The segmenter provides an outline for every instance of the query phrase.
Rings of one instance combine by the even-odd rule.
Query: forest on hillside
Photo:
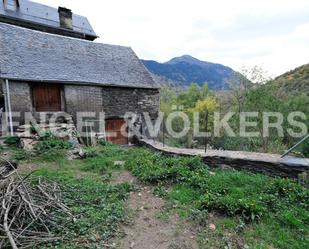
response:
[[[288,130],[292,129],[295,133],[300,132],[301,127],[299,123],[293,126],[288,122],[289,114],[293,112],[300,112],[304,113],[295,119],[296,122],[303,122],[307,128],[309,124],[309,66],[307,65],[293,71],[287,73],[275,79],[268,79],[261,70],[257,67],[241,72],[246,77],[239,77],[239,74],[234,76],[234,80],[230,80],[230,91],[214,92],[209,89],[207,83],[202,86],[192,83],[189,88],[183,91],[178,91],[174,88],[167,86],[161,88],[161,110],[166,118],[171,112],[180,111],[186,113],[190,120],[191,126],[194,122],[193,112],[200,112],[199,127],[201,131],[206,131],[210,132],[209,138],[197,137],[194,136],[193,127],[189,127],[188,133],[184,136],[180,138],[175,138],[167,133],[165,127],[161,128],[159,139],[167,144],[172,146],[192,148],[203,148],[207,142],[208,146],[215,149],[250,151],[273,153],[282,153],[299,141],[302,137],[291,136]],[[283,135],[279,135],[278,130],[274,128],[270,128],[268,137],[263,135],[263,113],[277,112],[282,113],[283,117],[282,125],[283,129]],[[220,113],[221,118],[229,112],[235,113],[229,120],[229,124],[233,131],[235,131],[235,136],[229,136],[224,130],[220,131],[220,136],[214,136],[214,119],[215,113]],[[246,118],[248,122],[257,122],[257,128],[249,128],[250,131],[255,132],[260,135],[253,137],[244,137],[240,136],[240,124],[243,120],[240,113],[255,112],[258,116]],[[295,151],[301,156],[309,157],[309,141],[307,141]],[[173,129],[180,131],[184,129],[184,122],[182,118],[174,118],[172,124]],[[276,117],[272,117],[269,122],[276,122]]]

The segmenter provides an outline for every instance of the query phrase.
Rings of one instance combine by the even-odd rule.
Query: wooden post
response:
[[[141,139],[143,139],[143,121],[141,121],[140,131]]]
[[[163,139],[162,137],[163,148],[165,145],[165,120],[163,116]]]
[[[206,110],[205,124],[205,128],[207,134],[208,131],[208,110]],[[207,151],[207,146],[208,138],[207,140],[207,135],[206,133],[205,135],[205,154]]]
[[[11,103],[10,92],[9,83],[8,79],[5,80],[6,88],[6,97],[8,106],[8,110],[7,110],[9,114],[9,121],[10,131],[10,135],[12,136],[14,135],[13,126],[12,116]]]

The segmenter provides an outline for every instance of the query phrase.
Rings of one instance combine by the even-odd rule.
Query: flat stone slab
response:
[[[309,171],[309,158],[299,158],[288,156],[281,158],[281,155],[275,154],[262,153],[239,151],[217,150],[207,150],[206,154],[205,151],[200,149],[192,149],[171,147],[152,140],[141,139],[140,143],[158,151],[168,154],[187,156],[201,156],[205,162],[211,166],[215,167],[221,164],[225,164],[240,169],[245,169],[257,172],[265,173],[273,175],[296,178],[300,174],[306,171]]]

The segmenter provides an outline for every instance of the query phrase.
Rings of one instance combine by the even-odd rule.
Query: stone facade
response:
[[[24,122],[25,119],[24,114],[26,112],[31,112],[33,111],[31,94],[31,89],[28,83],[16,82],[14,82],[10,81],[9,86],[10,93],[11,107],[11,111],[14,113],[15,111],[17,116],[18,117],[14,117],[15,113],[14,115],[13,113],[13,122],[25,123]],[[2,88],[3,94],[5,101],[5,108],[7,111],[7,103],[5,81],[2,81]],[[1,122],[5,123],[4,119]],[[20,117],[19,114],[17,114],[18,113],[20,113]]]
[[[29,83],[15,82],[10,81],[9,84],[10,95],[11,105],[12,112],[31,112],[33,111],[31,93],[31,89]],[[4,86],[3,88],[4,94],[6,97],[6,90],[5,85]],[[2,83],[5,84],[4,82]]]
[[[102,91],[102,87],[98,86],[68,85],[64,85],[65,111],[71,115],[76,118],[76,112],[94,112],[98,113],[103,111]]]
[[[143,112],[148,112],[153,119],[158,115],[160,98],[159,100],[159,89],[137,89],[131,88],[109,87],[99,86],[65,85],[64,87],[65,107],[66,105],[65,111],[75,117],[75,112],[104,112],[106,118],[112,118],[116,117],[120,118],[124,117],[126,112],[132,112],[140,115]]]
[[[103,110],[107,118],[112,117],[123,117],[126,112],[132,112],[137,114],[141,114],[144,112],[148,112],[154,119],[158,115],[159,107],[159,89],[144,89],[124,88],[104,87],[102,88],[103,104]]]
[[[65,112],[69,113],[76,121],[76,112],[95,112],[97,120],[99,117],[99,113],[104,113],[106,118],[123,118],[127,112],[131,112],[140,115],[144,112],[148,112],[152,120],[156,118],[159,112],[159,106],[160,100],[159,93],[159,89],[133,88],[99,86],[98,86],[63,84],[63,97],[62,99]],[[35,111],[33,107],[31,88],[31,84],[19,82],[14,82],[10,81],[9,86],[10,86],[11,106],[13,112],[31,112],[35,114]],[[19,122],[24,123],[23,116]],[[5,85],[2,86],[5,92]]]

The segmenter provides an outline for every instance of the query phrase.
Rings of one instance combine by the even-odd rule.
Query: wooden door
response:
[[[56,112],[61,111],[61,86],[56,84],[34,84],[32,90],[34,107],[36,112]]]
[[[128,144],[128,139],[127,130],[128,130],[126,121],[123,119],[109,119],[105,121],[105,126],[106,138],[108,142],[115,144],[123,145]]]

